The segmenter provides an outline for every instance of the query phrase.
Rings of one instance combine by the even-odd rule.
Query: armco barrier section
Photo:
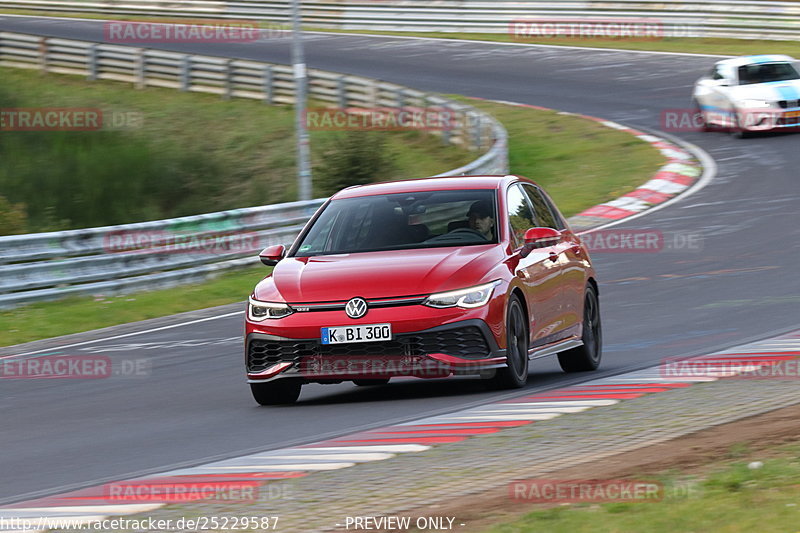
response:
[[[388,2],[348,1],[331,2],[306,0],[302,2],[304,24],[322,28],[409,31],[506,33],[513,21],[523,19],[552,20],[556,18],[583,21],[611,20],[644,21],[656,22],[662,26],[666,37],[716,37],[750,39],[794,40],[800,38],[800,27],[797,21],[800,14],[800,2],[788,2],[732,0],[587,0],[583,1],[559,0],[548,2],[536,0],[502,1],[480,0],[401,0]],[[260,1],[256,0],[221,1],[184,0],[180,1],[146,0],[99,0],[93,1],[14,0],[0,2],[0,8],[71,13],[91,13],[111,16],[119,15],[232,18],[288,23],[289,0]]]
[[[259,250],[269,245],[290,243],[324,200],[317,200],[248,208],[166,220],[89,229],[0,237],[0,308],[75,294],[114,294],[198,281],[228,268],[254,264]],[[294,79],[289,66],[20,34],[0,32],[0,66],[24,68],[133,83],[138,87],[153,86],[263,100],[267,103],[294,104]],[[439,108],[449,110],[454,128],[436,133],[445,142],[486,153],[465,166],[438,174],[500,174],[508,172],[507,135],[500,122],[471,106],[397,85],[366,78],[310,69],[308,73],[309,95],[312,99],[344,108]]]

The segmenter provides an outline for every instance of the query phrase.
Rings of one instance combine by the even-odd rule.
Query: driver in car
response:
[[[488,240],[494,240],[493,232],[495,224],[491,207],[488,202],[481,200],[473,203],[470,208],[467,214],[468,222],[468,227],[484,236]]]

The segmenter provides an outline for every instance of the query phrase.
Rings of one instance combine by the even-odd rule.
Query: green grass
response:
[[[61,107],[98,108],[107,111],[140,113],[141,127],[110,131],[70,132],[3,132],[0,136],[0,194],[15,206],[23,205],[28,223],[15,232],[19,233],[99,226],[158,219],[297,200],[293,108],[240,99],[225,101],[217,96],[154,88],[135,90],[128,84],[112,82],[89,82],[77,77],[2,68],[0,72],[0,108]],[[478,154],[455,146],[445,146],[436,138],[420,132],[366,132],[386,140],[384,148],[395,163],[393,171],[382,179],[430,175],[456,168],[474,159]],[[324,165],[331,142],[343,133],[327,131],[311,131],[312,163],[317,167]],[[328,191],[316,190],[323,197]]]
[[[571,532],[601,533],[608,532],[634,532],[663,533],[686,532],[797,532],[800,521],[800,446],[794,445],[779,448],[778,457],[763,460],[763,468],[748,469],[748,461],[722,462],[711,465],[706,475],[668,472],[654,478],[664,483],[666,496],[661,502],[643,503],[573,504],[530,512],[516,521],[497,525],[488,529],[486,533]],[[734,450],[729,456],[742,455]]]
[[[596,122],[573,116],[561,115],[556,112],[496,104],[479,100],[463,99],[474,106],[490,113],[503,123],[509,133],[509,158],[511,171],[534,180],[545,188],[565,215],[570,216],[599,203],[616,198],[644,183],[659,165],[664,163],[664,158],[648,144],[625,132],[611,129]]]
[[[211,281],[168,289],[126,295],[88,298],[84,297],[73,297],[54,302],[41,302],[10,310],[0,311],[0,346],[6,346],[88,330],[143,320],[246,300],[256,283],[272,271],[271,267],[258,266],[228,272]]]

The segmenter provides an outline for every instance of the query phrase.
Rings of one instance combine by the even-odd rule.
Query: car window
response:
[[[315,221],[292,255],[299,257],[333,254],[449,246],[466,246],[498,242],[494,222],[496,218],[496,190],[475,190],[434,191],[392,194],[340,199],[331,201]],[[469,215],[477,210],[481,212],[483,233],[471,228]]]
[[[529,184],[521,184],[522,187],[533,207],[534,213],[534,219],[537,227],[546,227],[561,230],[564,226],[544,194],[534,186]]]
[[[800,79],[800,75],[791,63],[786,62],[776,63],[751,64],[743,65],[738,68],[739,85],[745,85],[770,82],[792,80]]]
[[[715,65],[711,72],[711,78],[715,80],[719,80],[724,79],[729,80],[732,84],[734,81],[735,71],[731,66],[726,64],[720,65]]]
[[[517,184],[510,186],[507,193],[507,209],[513,244],[515,248],[522,246],[524,242],[524,235],[527,230],[536,226],[535,219],[525,196]]]

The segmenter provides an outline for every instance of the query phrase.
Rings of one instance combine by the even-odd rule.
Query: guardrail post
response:
[[[98,66],[97,61],[98,59],[97,44],[92,44],[88,47],[87,70],[88,73],[87,78],[90,81],[94,81],[97,79],[98,71]]]
[[[274,102],[274,76],[273,69],[272,65],[267,65],[264,67],[263,78],[263,84],[264,100],[266,104],[272,105]]]
[[[191,87],[190,87],[191,55],[184,55],[181,60],[180,69],[180,90],[184,92],[189,91]]]
[[[227,59],[224,63],[224,88],[223,99],[228,100],[231,98],[233,89],[232,68],[232,59]]]
[[[42,73],[47,73],[49,68],[49,57],[48,59],[49,51],[47,38],[41,38],[39,41],[40,65]]]
[[[444,144],[449,145],[451,144],[451,140],[452,132],[447,126],[442,129],[442,140]],[[446,105],[442,105],[439,109],[443,112],[447,112],[451,117],[455,117],[455,112]],[[463,123],[462,126],[463,129]]]
[[[145,87],[145,76],[146,64],[145,49],[140,48],[135,50],[134,69],[134,84],[137,89],[141,89]]]
[[[368,86],[370,93],[369,101],[371,102],[371,107],[375,108],[379,107],[379,82],[375,80],[371,80]]]
[[[338,104],[339,108],[343,109],[347,107],[347,98],[346,89],[345,76],[339,76],[337,79],[337,92]]]
[[[473,128],[473,141],[475,146],[477,150],[481,150],[483,145],[482,126],[482,116],[479,114],[475,114],[477,115],[472,116]]]

